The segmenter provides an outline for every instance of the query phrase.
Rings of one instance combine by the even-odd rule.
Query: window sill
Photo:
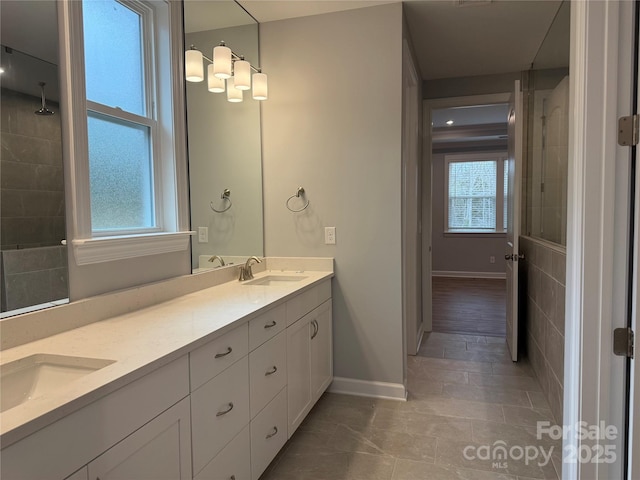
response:
[[[444,237],[472,238],[506,238],[507,232],[498,232],[476,231],[444,231]]]
[[[72,244],[77,265],[85,265],[112,261],[144,256],[181,251],[188,249],[190,237],[196,233],[192,231],[184,231],[180,232],[171,232],[137,235],[132,235],[112,237],[104,237],[85,239],[72,239]]]

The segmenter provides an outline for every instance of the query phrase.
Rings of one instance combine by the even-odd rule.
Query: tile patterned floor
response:
[[[407,402],[392,401],[326,393],[263,475],[260,480],[508,480],[557,479],[560,467],[561,443],[547,438],[537,439],[536,421],[554,422],[552,414],[530,366],[522,362],[515,364],[508,359],[504,338],[440,333],[431,333],[416,356],[408,359],[409,398]],[[501,446],[513,454],[500,463],[496,459]],[[526,450],[539,456],[529,461],[516,458]],[[542,452],[546,455],[552,451],[549,462],[543,465]]]

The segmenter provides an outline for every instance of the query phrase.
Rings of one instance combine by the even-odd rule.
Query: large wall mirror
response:
[[[0,77],[0,132],[2,151],[0,161],[1,181],[0,185],[1,301],[2,317],[54,305],[68,300],[66,248],[61,243],[65,236],[65,210],[58,77],[58,42],[56,1],[52,0],[36,1],[19,1],[1,0],[0,5],[1,28]]]
[[[264,255],[263,233],[260,103],[252,98],[250,91],[245,91],[243,101],[238,103],[228,102],[226,93],[212,93],[207,90],[206,65],[204,82],[186,82],[191,218],[192,229],[199,233],[192,239],[192,266],[194,272],[220,266],[220,259],[209,262],[214,256],[221,257],[226,264],[244,261],[250,255]],[[254,66],[259,66],[258,23],[233,0],[215,1],[185,0],[184,7],[186,48],[195,47],[207,57],[212,58],[212,49],[222,41],[235,53],[242,56]]]
[[[528,115],[528,138],[526,196],[526,231],[528,235],[561,245],[566,246],[568,154],[570,20],[570,1],[564,0],[560,5],[554,20],[536,56],[529,76]]]

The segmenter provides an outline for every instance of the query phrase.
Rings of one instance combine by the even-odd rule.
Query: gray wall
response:
[[[557,422],[562,425],[564,365],[565,285],[566,254],[561,247],[551,247],[548,243],[539,241],[529,237],[520,237],[520,252],[525,255],[525,260],[520,263],[520,288],[521,318],[526,327],[526,348],[528,357],[545,394]]]
[[[499,274],[505,274],[505,262],[504,258],[505,244],[505,234],[445,234],[445,220],[444,215],[445,193],[444,154],[433,154],[432,159],[432,173],[433,177],[432,188],[432,271],[437,272],[465,272]],[[494,256],[496,261],[493,265],[489,261],[489,256]]]
[[[476,95],[491,94],[509,92],[513,91],[514,81],[521,79],[521,72],[511,72],[511,73],[488,75],[427,80],[423,84],[423,98],[430,99]]]
[[[336,276],[333,285],[334,345],[334,374],[339,377],[397,383],[403,382],[403,357],[401,275],[401,236],[402,20],[402,6],[398,3],[350,11],[264,23],[261,27],[261,61],[270,74],[270,99],[262,104],[263,134],[265,233],[265,253],[269,256],[334,256]],[[304,212],[296,214],[285,209],[285,201],[300,185],[305,188],[311,205]],[[324,226],[336,226],[337,245],[324,245]]]

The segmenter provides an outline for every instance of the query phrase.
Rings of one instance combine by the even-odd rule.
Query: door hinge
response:
[[[615,355],[622,356],[630,358],[634,358],[634,331],[630,328],[615,328],[613,334],[613,349]]]
[[[632,115],[619,118],[618,125],[618,143],[622,146],[633,146],[638,145],[640,133],[639,128],[640,122],[639,115]]]

